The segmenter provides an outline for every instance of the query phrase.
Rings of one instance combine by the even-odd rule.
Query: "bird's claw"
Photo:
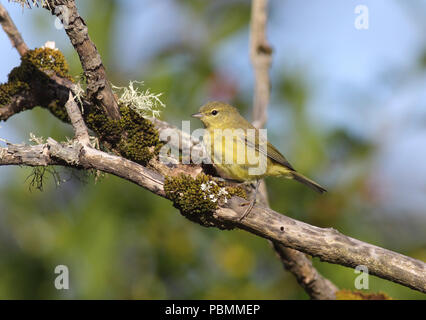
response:
[[[241,217],[239,218],[239,222],[240,222],[250,213],[254,206],[256,202],[256,199],[255,199],[250,202],[242,203],[241,206],[249,205],[249,206],[245,211]]]

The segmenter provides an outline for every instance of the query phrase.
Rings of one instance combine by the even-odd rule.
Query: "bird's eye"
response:
[[[210,113],[215,116],[216,115],[218,114],[218,111],[216,110],[214,110]]]

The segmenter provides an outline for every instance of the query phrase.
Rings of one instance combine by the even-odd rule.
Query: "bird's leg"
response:
[[[259,178],[256,183],[256,185],[254,195],[254,199],[250,202],[249,206],[244,213],[239,219],[239,221],[241,221],[250,213],[256,202],[257,195],[259,187],[261,181]]]
[[[221,177],[215,177],[217,176],[213,177],[212,177],[214,181],[221,182],[226,182],[224,183],[228,182],[228,180]]]

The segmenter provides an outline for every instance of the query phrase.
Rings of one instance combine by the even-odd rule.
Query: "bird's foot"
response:
[[[258,191],[261,180],[257,179],[259,180],[256,181],[254,194],[253,199],[250,204],[249,206],[244,213],[240,218],[239,220],[240,222],[250,213],[254,206],[256,202]]]
[[[250,213],[254,206],[256,202],[256,199],[254,199],[250,202],[247,202],[240,205],[243,206],[248,205],[248,207],[243,214],[239,219],[240,222]]]
[[[213,180],[217,182],[224,182],[224,183],[228,182],[228,180],[221,177],[215,177],[217,176],[211,178],[213,179]]]

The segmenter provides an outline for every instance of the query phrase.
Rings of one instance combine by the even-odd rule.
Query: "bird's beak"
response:
[[[204,116],[202,114],[198,112],[199,113],[195,113],[191,115],[192,117],[197,118],[201,118]]]

